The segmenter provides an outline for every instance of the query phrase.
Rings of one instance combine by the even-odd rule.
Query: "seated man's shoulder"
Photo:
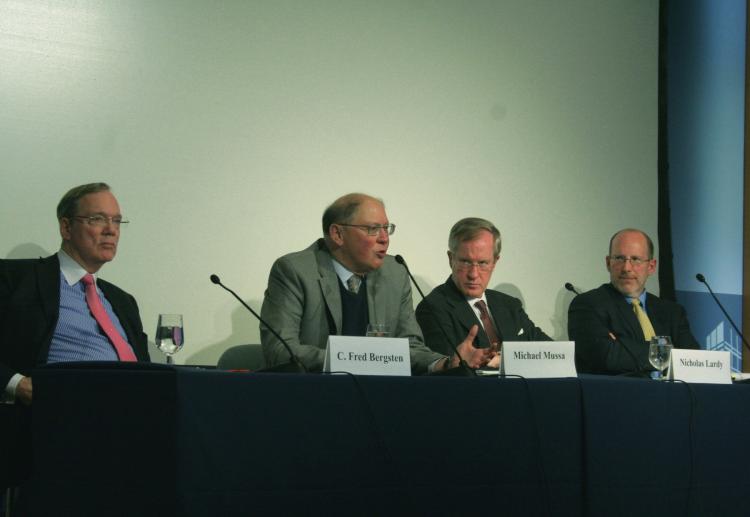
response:
[[[488,289],[484,292],[491,304],[492,303],[513,307],[521,307],[522,303],[520,299],[496,290]]]
[[[449,285],[446,282],[433,288],[431,292],[427,294],[423,300],[421,300],[418,306],[427,305],[431,306],[436,305],[445,305],[447,300],[452,296]]]
[[[613,295],[618,294],[610,284],[602,284],[601,286],[582,293],[574,297],[571,304],[584,302],[596,304],[600,304],[605,303],[612,299]]]
[[[325,247],[320,245],[320,241],[317,241],[310,246],[302,250],[288,253],[275,260],[274,264],[280,267],[293,268],[315,267],[317,264],[320,251],[325,251]]]
[[[100,287],[107,297],[116,296],[127,298],[134,298],[131,294],[123,289],[112,283],[98,277],[97,281],[97,285]]]

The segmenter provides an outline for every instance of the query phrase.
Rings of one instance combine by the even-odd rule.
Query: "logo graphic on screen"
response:
[[[734,332],[733,328],[728,328],[728,336],[725,337],[725,322],[721,321],[705,338],[705,350],[729,351],[731,359],[731,371],[740,373],[742,365],[740,342],[739,336]]]

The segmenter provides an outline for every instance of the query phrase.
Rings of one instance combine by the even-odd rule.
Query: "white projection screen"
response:
[[[112,2],[85,0],[0,0],[0,258],[29,258],[55,253],[60,243],[54,206],[69,187],[94,181],[109,182],[131,224],[122,234],[117,258],[99,273],[136,296],[151,342],[159,312],[184,313],[186,344],[176,363],[213,364],[230,345],[259,342],[258,324],[233,298],[208,280],[214,272],[259,311],[271,263],[280,255],[306,247],[321,235],[320,218],[324,207],[341,194],[358,190],[383,198],[391,221],[398,225],[389,252],[403,255],[426,293],[449,276],[446,252],[449,227],[463,216],[480,216],[492,220],[502,231],[504,252],[489,286],[520,298],[533,321],[555,338],[567,339],[567,308],[573,296],[562,288],[567,280],[585,291],[608,280],[604,262],[609,236],[622,226],[640,227],[656,237],[658,0],[417,0],[377,1],[127,0]],[[152,358],[165,360],[151,345]]]

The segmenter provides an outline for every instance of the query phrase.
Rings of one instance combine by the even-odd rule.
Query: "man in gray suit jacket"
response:
[[[502,341],[549,341],[549,337],[531,321],[523,309],[520,300],[497,291],[486,289],[501,252],[501,239],[499,230],[488,220],[473,217],[459,220],[450,230],[448,258],[452,273],[445,283],[435,288],[417,307],[416,317],[424,333],[427,346],[435,351],[447,353],[470,331],[476,334],[474,345],[492,356],[489,367],[498,367],[500,357],[495,353]]]
[[[287,341],[295,354],[309,371],[321,371],[323,364],[328,335],[365,335],[368,322],[385,324],[393,337],[409,338],[412,372],[418,374],[458,366],[458,359],[431,351],[424,344],[422,334],[414,315],[409,278],[405,270],[387,252],[390,238],[396,227],[388,221],[382,201],[367,195],[354,193],[339,198],[324,211],[322,224],[324,237],[304,250],[286,255],[276,260],[272,267],[261,311],[262,318]],[[289,362],[289,357],[282,343],[261,324],[261,341],[268,366]],[[482,362],[481,354],[475,357],[467,351],[465,360]]]

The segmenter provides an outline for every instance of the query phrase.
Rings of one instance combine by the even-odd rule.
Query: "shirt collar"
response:
[[[638,297],[641,306],[644,311],[646,311],[646,306],[647,292],[644,288],[644,290]],[[625,297],[628,304],[632,304],[632,298],[630,297]]]
[[[484,301],[487,305],[486,292],[487,291],[483,291],[482,295],[483,296],[474,298],[475,297],[465,297],[467,302],[473,309],[475,303],[480,300]]]
[[[334,269],[337,275],[344,286],[346,286],[348,281],[351,276],[355,274],[349,270],[334,258],[332,256],[332,261]]]
[[[75,285],[84,276],[89,273],[85,269],[66,253],[64,250],[60,249],[57,254],[61,271],[65,279],[69,286]],[[95,282],[97,278],[96,274],[93,274]]]

